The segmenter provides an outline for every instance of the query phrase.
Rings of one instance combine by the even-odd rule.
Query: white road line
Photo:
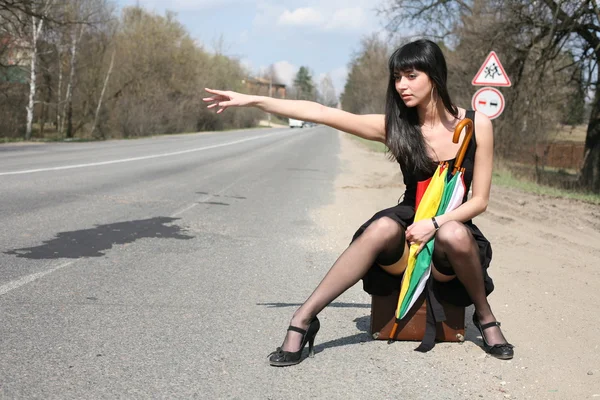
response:
[[[194,203],[172,214],[171,217],[172,218],[176,217],[185,212],[197,206],[198,204],[199,203]],[[210,196],[206,199],[213,197],[214,196]],[[205,199],[204,201],[206,201]]]
[[[45,271],[32,274],[0,286],[0,296],[5,294],[12,290],[34,281],[60,269],[68,266],[76,262],[75,260]],[[221,194],[229,189],[246,177],[245,175],[240,177],[230,184],[213,194],[203,197],[198,201],[182,209],[177,211],[171,215],[173,218],[216,196]],[[239,143],[260,138],[268,137],[277,134],[275,133],[254,138],[245,139],[238,141],[202,148],[194,149],[178,152],[152,156],[142,157],[127,160],[135,160],[160,157],[197,151]],[[101,165],[109,163],[126,162],[122,160],[115,160],[117,161],[83,165],[86,166]],[[57,169],[77,168],[79,166],[70,166],[68,167],[58,167]],[[13,173],[0,173],[2,175],[21,173],[28,173],[25,171]],[[53,169],[44,169],[48,171]],[[36,172],[39,170],[31,170]]]
[[[24,285],[34,281],[51,273],[58,270],[68,266],[74,263],[76,261],[70,261],[70,262],[63,264],[51,269],[26,276],[14,281],[8,283],[4,285],[0,286],[0,296],[5,294],[12,290],[16,289]]]
[[[19,279],[0,286],[0,296],[1,296],[11,291],[45,276],[58,270],[68,266],[76,262],[77,261],[71,261],[51,269],[26,276]],[[245,177],[241,177],[217,192],[211,195],[206,196],[202,198],[197,202],[190,205],[172,214],[173,218],[195,207],[203,202],[207,201],[214,197],[223,193],[232,187]]]
[[[153,155],[130,158],[113,160],[101,162],[53,167],[18,171],[4,172],[0,172],[0,176],[26,174],[40,172],[53,171],[89,167],[130,162],[151,159],[172,156],[201,151],[222,147],[233,145],[241,143],[265,138],[282,133],[276,132],[270,134],[238,140],[236,141],[214,145],[191,149],[174,152],[158,154]]]
[[[240,177],[228,185],[217,192],[213,194],[208,195],[204,197],[198,201],[182,209],[177,211],[170,216],[172,217],[176,217],[200,204],[209,200],[223,193],[235,185],[240,181],[246,177],[246,175]]]

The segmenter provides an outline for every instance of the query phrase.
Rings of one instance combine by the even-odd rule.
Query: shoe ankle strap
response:
[[[480,326],[481,330],[484,330],[488,328],[495,327],[495,326],[500,327],[501,325],[501,323],[497,321],[496,321],[481,325]]]
[[[292,331],[297,332],[303,335],[307,334],[306,333],[306,330],[290,325],[288,328],[288,331]]]

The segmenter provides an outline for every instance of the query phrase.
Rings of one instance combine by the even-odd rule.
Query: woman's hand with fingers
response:
[[[252,105],[252,100],[253,96],[243,94],[231,91],[224,91],[205,88],[206,91],[212,95],[211,97],[202,98],[204,102],[210,103],[207,108],[209,109],[218,108],[217,113],[218,114],[224,111],[229,107],[241,107],[248,106]]]
[[[409,226],[406,231],[406,238],[411,245],[414,243],[420,244],[416,254],[420,253],[420,252],[430,239],[431,239],[435,236],[436,230],[431,220],[423,220],[416,222]]]

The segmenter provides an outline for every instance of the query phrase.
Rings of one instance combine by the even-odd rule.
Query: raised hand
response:
[[[248,106],[252,105],[252,96],[238,93],[231,91],[223,91],[206,88],[204,89],[213,96],[209,97],[203,98],[203,102],[212,103],[206,108],[210,109],[215,108],[220,108],[217,110],[217,114],[221,113],[229,107],[239,107]]]

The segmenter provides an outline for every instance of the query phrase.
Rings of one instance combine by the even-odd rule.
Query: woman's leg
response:
[[[455,221],[449,221],[441,226],[436,234],[433,258],[434,269],[433,274],[434,279],[441,281],[447,281],[452,279],[454,274],[460,280],[474,304],[475,310],[481,324],[483,325],[487,323],[496,321],[486,297],[482,268],[477,244],[468,228],[462,223]],[[485,337],[488,345],[503,344],[507,342],[499,327],[493,327],[485,330]]]
[[[319,312],[340,295],[355,284],[363,277],[375,261],[383,265],[394,264],[401,258],[404,250],[405,240],[404,228],[395,221],[387,217],[383,217],[373,222],[340,256],[318,286],[307,300],[293,315],[290,325],[303,329],[307,328],[310,322]],[[294,331],[288,331],[282,347],[284,351],[294,352],[299,350],[301,343],[302,335]]]

